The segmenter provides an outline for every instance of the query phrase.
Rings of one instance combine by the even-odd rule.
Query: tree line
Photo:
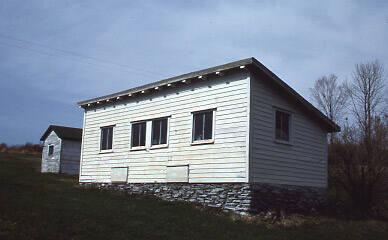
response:
[[[336,74],[331,74],[317,79],[311,91],[311,95],[316,105],[327,117],[341,126],[341,132],[329,134],[329,150],[328,154],[329,168],[329,185],[330,201],[337,206],[340,206],[340,210],[358,216],[379,216],[385,210],[388,193],[388,130],[387,91],[385,87],[385,77],[384,66],[376,60],[371,62],[355,64],[351,80],[340,83]]]
[[[1,143],[0,146],[0,153],[25,153],[40,154],[42,151],[42,146],[39,144],[28,143],[21,145],[14,145],[10,146],[4,143]]]

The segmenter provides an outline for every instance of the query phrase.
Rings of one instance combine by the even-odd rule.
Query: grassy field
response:
[[[57,240],[66,239],[163,239],[316,239],[388,239],[388,223],[377,221],[350,221],[316,217],[294,218],[280,224],[273,225],[236,218],[222,212],[198,207],[185,203],[171,203],[148,197],[135,197],[113,192],[80,189],[77,185],[77,179],[68,176],[39,173],[40,162],[39,156],[0,154],[0,239],[53,239]]]

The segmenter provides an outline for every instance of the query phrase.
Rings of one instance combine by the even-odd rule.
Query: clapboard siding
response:
[[[80,159],[81,149],[81,142],[77,141],[65,140],[62,141],[61,163],[61,171],[62,173],[73,174],[78,174],[79,172]]]
[[[251,182],[258,182],[322,187],[326,187],[327,183],[327,148],[326,131],[320,127],[316,121],[307,114],[291,100],[287,98],[267,81],[256,76],[252,76],[250,87],[251,91],[250,110],[251,115],[250,122],[250,148],[249,177]],[[275,116],[275,108],[279,108],[291,112],[291,145],[286,145],[278,143],[274,141]]]
[[[249,74],[244,70],[238,70],[221,77],[174,88],[161,90],[160,92],[138,97],[112,105],[101,106],[85,111],[82,163],[80,178],[80,182],[111,182],[111,167],[128,167],[128,182],[166,182],[167,166],[182,165],[189,165],[189,182],[196,183],[225,182],[248,182],[247,168],[248,102],[248,94]],[[154,149],[135,151],[130,151],[131,122],[156,118],[169,116],[169,136],[167,148]],[[192,111],[216,108],[215,117],[215,144],[191,145]],[[113,139],[113,153],[99,154],[100,127],[114,124]]]
[[[60,165],[61,145],[61,140],[57,135],[56,133],[52,131],[47,137],[43,143],[42,158],[41,172],[44,172],[59,173],[60,169]],[[52,156],[48,156],[48,153],[49,145],[54,145],[54,151]]]

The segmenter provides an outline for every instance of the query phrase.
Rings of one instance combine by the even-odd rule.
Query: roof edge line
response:
[[[194,78],[201,75],[205,75],[213,73],[219,70],[223,70],[223,71],[241,66],[242,65],[248,65],[253,63],[255,59],[252,57],[239,60],[220,65],[191,72],[164,79],[154,82],[125,90],[97,97],[84,100],[77,102],[77,105],[82,107],[82,106],[98,101],[103,101],[112,98],[127,94],[133,93],[146,90],[158,86],[163,85],[180,81],[180,80]]]
[[[253,64],[260,69],[265,72],[266,76],[267,75],[277,82],[280,86],[284,88],[292,95],[298,100],[302,102],[306,107],[313,111],[321,117],[326,123],[332,127],[333,132],[339,132],[341,129],[341,127],[331,120],[318,109],[308,101],[301,95],[295,90],[291,87],[274,73],[264,65],[254,58],[252,58]]]

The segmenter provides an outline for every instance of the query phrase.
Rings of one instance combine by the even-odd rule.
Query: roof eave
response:
[[[295,99],[302,104],[312,113],[317,117],[324,123],[326,124],[327,130],[329,132],[338,132],[342,129],[338,125],[325,116],[321,111],[314,107],[311,103],[306,100],[286,83],[270,70],[257,60],[253,57],[213,67],[193,72],[162,80],[152,83],[111,94],[82,101],[76,103],[81,107],[85,108],[89,105],[96,103],[108,102],[115,99],[127,96],[130,96],[159,87],[167,86],[169,84],[175,84],[184,80],[195,79],[200,76],[204,76],[241,67],[241,66],[248,67],[253,66],[253,68],[257,69],[263,72],[268,76],[277,84]]]
[[[328,127],[328,132],[339,132],[341,129],[337,124],[328,118],[319,110],[304,98],[286,83],[270,70],[257,60],[254,58],[252,58],[253,65],[257,68],[262,71],[274,81],[291,95],[298,101],[301,103],[310,111],[325,123]]]
[[[88,104],[92,104],[98,102],[103,102],[108,100],[115,99],[118,97],[122,97],[139,93],[158,87],[167,86],[165,85],[176,83],[185,80],[198,78],[200,76],[204,76],[218,72],[230,70],[241,66],[245,66],[253,63],[254,58],[248,58],[241,60],[221,65],[197,71],[162,80],[153,83],[147,84],[142,86],[129,89],[115,93],[78,102],[77,105],[85,108]]]
[[[56,135],[60,138],[64,140],[74,140],[78,141],[82,140],[82,135],[81,133],[81,137],[70,137],[62,136],[57,128],[62,128],[71,129],[79,131],[82,131],[82,129],[80,128],[69,127],[65,126],[53,125],[49,125],[49,126],[45,131],[43,135],[41,136],[40,141],[45,141],[47,137],[48,137],[51,132],[55,132]]]

